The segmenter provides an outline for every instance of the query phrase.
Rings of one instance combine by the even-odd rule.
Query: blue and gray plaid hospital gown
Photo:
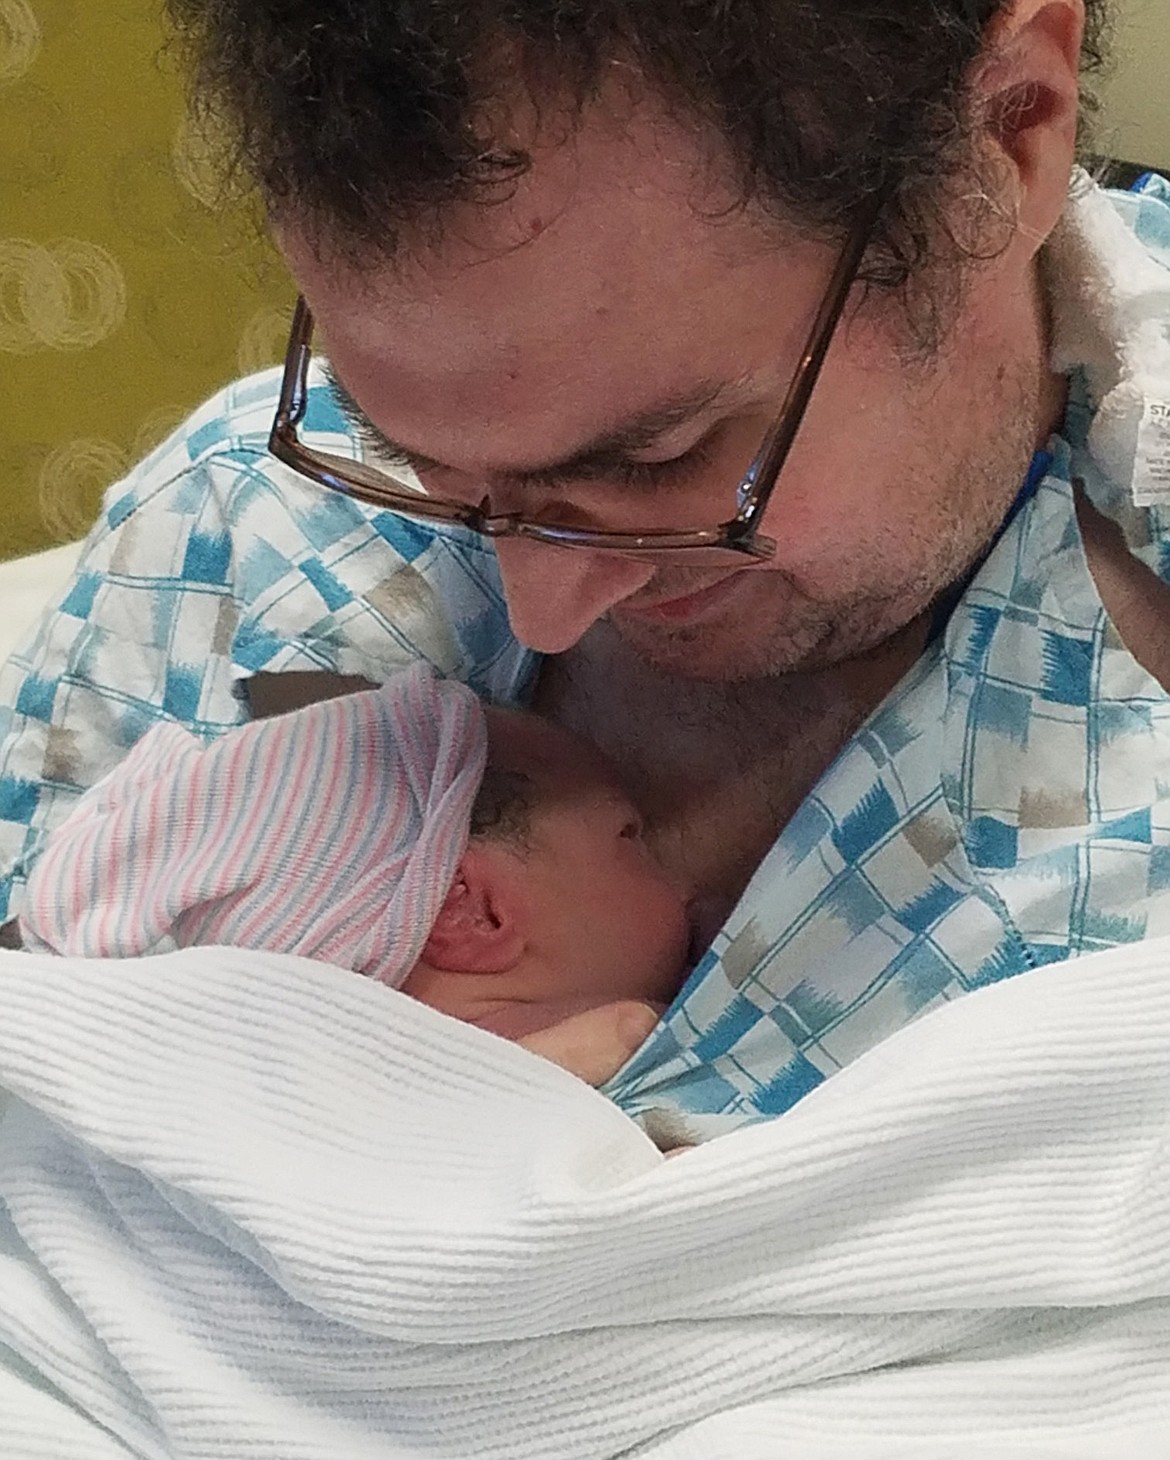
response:
[[[1086,566],[1074,511],[1073,480],[1127,527],[1131,548],[1170,580],[1170,507],[1135,512],[1124,487],[1104,479],[1084,445],[1092,411],[1077,389],[1063,432],[1050,443],[1047,466],[921,661],[840,754],[782,834],[656,1033],[607,1089],[629,1112],[671,1111],[700,1133],[783,1112],[833,1072],[932,1007],[998,980],[1089,951],[1170,931],[1170,696],[1132,659],[1110,626]],[[497,700],[522,700],[539,664],[511,637],[493,554],[485,543],[459,531],[416,524],[320,491],[275,462],[264,450],[278,379],[273,371],[228,387],[110,494],[73,580],[32,639],[0,675],[0,919],[17,911],[25,871],[48,829],[157,719],[175,720],[211,736],[245,717],[237,682],[258,671],[329,670],[376,679],[419,656]],[[1170,201],[1155,187],[1125,202],[1130,228],[1170,268]],[[320,447],[351,456],[359,449],[325,383],[314,377],[306,432]]]

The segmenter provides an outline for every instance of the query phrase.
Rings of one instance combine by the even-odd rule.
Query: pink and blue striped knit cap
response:
[[[176,725],[157,726],[142,738],[118,767],[86,794],[51,838],[31,873],[20,926],[26,947],[79,956],[133,956],[196,944],[264,948],[329,962],[398,986],[419,958],[466,848],[471,811],[487,759],[485,715],[471,690],[417,665],[377,689],[325,701],[285,715],[248,724],[207,743]]]

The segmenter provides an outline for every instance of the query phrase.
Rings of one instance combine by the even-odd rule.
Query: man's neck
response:
[[[1042,381],[1038,414],[1039,424],[1034,445],[1037,451],[1044,450],[1050,437],[1062,429],[1067,409],[1070,381],[1068,376],[1047,371]]]
[[[597,627],[574,650],[545,664],[533,707],[593,740],[620,765],[648,820],[651,841],[662,860],[708,903],[718,921],[736,900],[773,841],[845,743],[920,657],[927,638],[925,614],[876,649],[826,669],[734,684],[689,680],[649,668],[605,625]]]

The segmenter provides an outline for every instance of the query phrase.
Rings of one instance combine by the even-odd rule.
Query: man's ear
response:
[[[975,80],[977,103],[982,107],[985,129],[1011,169],[1017,227],[1038,246],[1054,227],[1067,202],[1068,186],[1075,149],[1079,102],[1080,53],[1085,21],[1083,0],[1011,0],[992,23],[987,39],[988,59]]]
[[[441,971],[481,974],[502,973],[514,967],[525,950],[523,900],[518,883],[518,870],[507,852],[494,846],[474,843],[466,851],[422,953],[422,961]]]

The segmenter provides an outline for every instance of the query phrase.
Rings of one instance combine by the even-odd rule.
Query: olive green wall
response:
[[[205,154],[186,125],[176,69],[160,58],[163,27],[155,0],[0,0],[0,558],[79,535],[93,519],[102,489],[214,389],[232,376],[276,359],[294,292],[246,215],[222,210]]]
[[[103,488],[214,388],[235,375],[277,359],[292,287],[245,215],[222,208],[207,161],[184,121],[179,79],[160,53],[163,31],[158,0],[0,0],[0,558],[80,534],[92,519]],[[1117,71],[1107,87],[1103,142],[1118,154],[1170,167],[1170,0],[1121,0]]]
[[[1170,170],[1170,0],[1120,0],[1113,73],[1103,90],[1105,103],[1103,144],[1114,154]]]

